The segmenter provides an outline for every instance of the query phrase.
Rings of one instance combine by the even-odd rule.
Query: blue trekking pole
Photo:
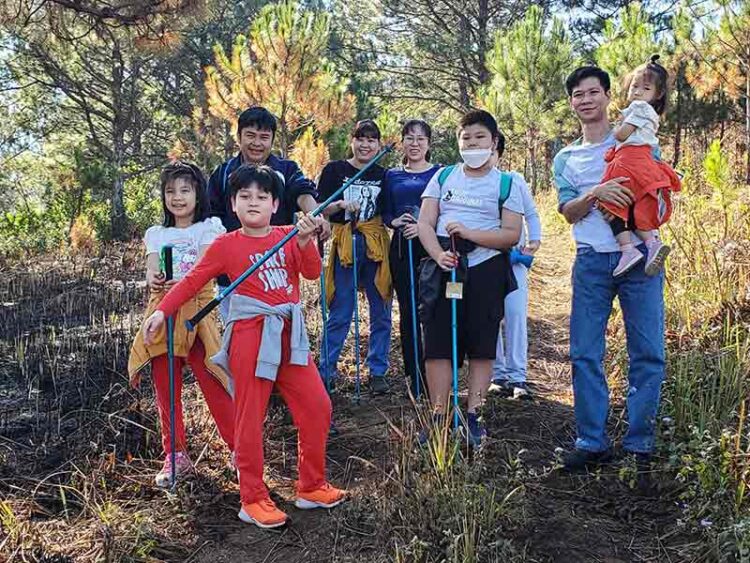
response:
[[[416,400],[420,398],[421,392],[420,385],[422,376],[419,361],[417,323],[417,311],[415,293],[415,279],[413,261],[413,243],[412,239],[407,239],[410,283],[411,313],[412,321],[413,348],[414,360]]]
[[[327,302],[325,278],[325,273],[324,269],[321,269],[320,282],[320,288],[321,310],[323,329],[323,348],[321,352],[325,359],[326,373],[324,374],[326,389],[329,395],[331,394],[330,370],[328,365],[329,359],[328,339],[327,320]],[[324,242],[318,237],[318,248],[322,263],[325,251],[324,246]]]
[[[457,300],[455,296],[451,299],[451,336],[452,352],[451,356],[452,360],[452,377],[453,399],[454,412],[453,423],[454,430],[458,428],[459,424],[458,376],[458,357],[457,316]],[[451,271],[451,283],[456,285],[456,266]],[[451,251],[455,256],[455,237],[451,234]]]
[[[168,367],[169,390],[170,412],[170,451],[171,473],[171,490],[174,490],[176,486],[176,448],[175,429],[176,425],[175,416],[175,384],[174,361],[174,318],[171,316],[167,318],[167,345]],[[164,246],[162,250],[164,264],[165,280],[168,281],[173,279],[173,246]]]
[[[356,230],[357,220],[356,218],[351,221],[352,245],[353,277],[354,305],[354,324],[355,346],[355,401],[358,405],[360,401],[360,348],[358,298],[358,280],[357,261]]]
[[[251,266],[227,287],[218,294],[190,319],[186,320],[185,325],[191,332],[198,323],[214,309],[243,282],[254,273],[269,259],[274,255],[288,242],[298,234],[298,229],[296,226],[270,249],[264,253],[262,257]],[[352,184],[360,178],[384,156],[393,150],[395,144],[391,143],[382,150],[351,178],[347,181],[327,199],[311,212],[311,216],[317,217]]]

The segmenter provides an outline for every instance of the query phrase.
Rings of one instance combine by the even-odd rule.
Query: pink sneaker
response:
[[[614,278],[625,274],[643,259],[643,254],[633,246],[632,246],[623,251],[620,259],[613,273]]]
[[[645,271],[646,275],[651,276],[655,276],[663,269],[666,259],[671,251],[671,248],[667,245],[662,244],[659,240],[654,240],[654,242],[647,246],[648,250],[648,255],[646,260]]]
[[[162,469],[156,474],[155,481],[157,487],[163,488],[170,487],[172,484],[171,478],[172,468],[170,455],[166,455]],[[175,456],[176,478],[192,472],[193,468],[191,461],[185,452],[176,452]]]

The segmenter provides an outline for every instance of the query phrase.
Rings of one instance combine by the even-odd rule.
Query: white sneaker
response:
[[[156,487],[165,488],[172,486],[172,473],[171,456],[167,454],[162,468],[155,477]],[[175,457],[175,474],[177,478],[193,471],[192,463],[185,452],[176,452]]]

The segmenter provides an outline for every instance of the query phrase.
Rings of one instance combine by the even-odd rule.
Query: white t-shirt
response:
[[[457,164],[441,186],[438,181],[440,170],[433,176],[422,194],[422,198],[439,199],[439,214],[436,229],[437,236],[447,237],[446,224],[455,221],[462,223],[466,228],[487,231],[498,229],[500,224],[499,200],[501,179],[501,172],[494,167],[484,176],[479,178],[466,176],[463,165]],[[503,208],[521,214],[524,210],[520,189],[526,184],[523,177],[516,172],[511,172],[513,180],[510,192]],[[471,268],[499,254],[500,250],[478,246],[468,254],[468,264]]]
[[[631,103],[628,107],[622,110],[623,122],[634,126],[637,129],[622,143],[617,142],[617,148],[624,146],[639,146],[648,145],[658,147],[658,142],[657,133],[659,126],[659,116],[654,109],[648,102],[637,100]]]
[[[200,249],[211,244],[217,236],[224,234],[226,230],[218,217],[211,217],[201,222],[195,223],[186,228],[168,227],[157,225],[150,227],[146,232],[144,238],[147,254],[155,253],[159,254],[164,246],[171,245],[173,249],[172,261],[173,265],[173,278],[180,281],[197,261],[200,253]]]

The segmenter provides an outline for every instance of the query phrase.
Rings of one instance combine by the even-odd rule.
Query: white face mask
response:
[[[469,168],[476,169],[480,168],[488,161],[492,154],[492,149],[474,149],[470,150],[463,150],[459,152],[464,162]]]

